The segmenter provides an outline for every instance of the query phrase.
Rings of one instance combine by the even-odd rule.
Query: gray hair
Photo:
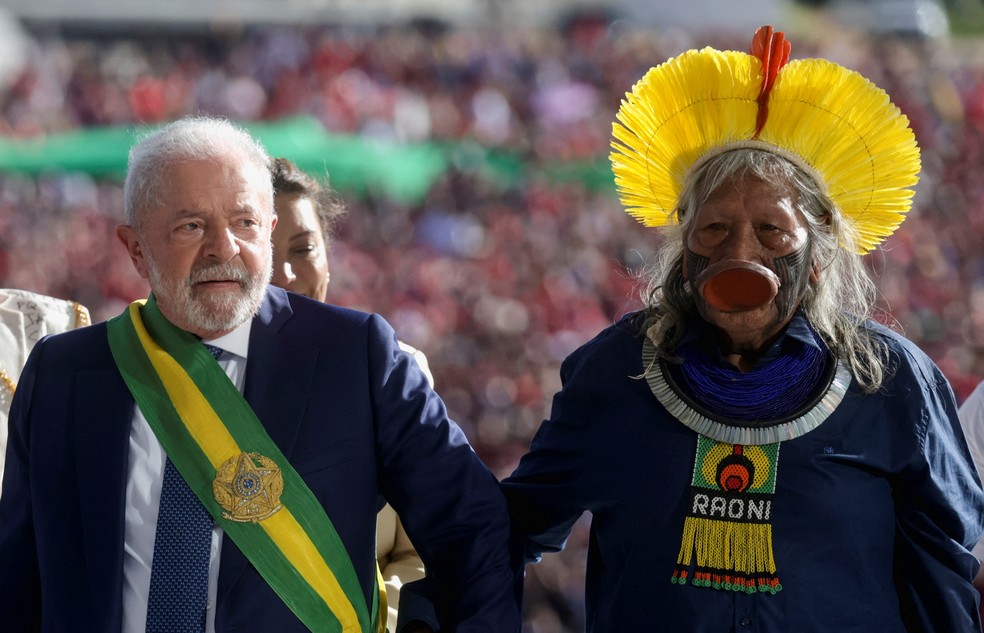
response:
[[[741,179],[753,177],[769,182],[784,182],[797,192],[795,206],[806,221],[813,261],[821,271],[818,283],[810,285],[800,305],[809,321],[832,351],[845,361],[864,393],[874,393],[882,385],[887,369],[887,348],[871,335],[864,321],[872,317],[877,293],[875,285],[865,270],[861,257],[854,252],[855,236],[849,223],[845,222],[840,211],[807,170],[781,155],[759,148],[739,148],[714,156],[688,175],[678,201],[676,214],[680,224],[665,228],[666,242],[653,265],[642,274],[646,285],[642,299],[646,306],[648,334],[662,356],[671,357],[686,329],[686,324],[700,318],[692,289],[684,279],[683,261],[686,239],[693,227],[695,212],[717,188],[733,177]]]
[[[261,144],[242,128],[224,119],[208,117],[187,117],[166,125],[140,139],[129,152],[128,168],[124,186],[124,219],[127,224],[139,228],[141,211],[158,202],[161,188],[167,186],[165,166],[174,161],[216,160],[231,156],[237,156],[253,162],[265,172],[270,170],[271,158]],[[272,209],[273,191],[271,183],[270,190],[270,208]]]

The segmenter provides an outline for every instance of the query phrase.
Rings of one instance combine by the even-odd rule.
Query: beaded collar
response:
[[[681,366],[658,357],[653,343],[647,338],[643,347],[643,361],[650,390],[671,415],[693,430],[712,439],[731,444],[762,445],[796,438],[818,427],[840,404],[851,382],[851,375],[846,365],[828,351],[820,338],[811,328],[817,348],[804,344],[797,353],[779,358],[751,372],[741,372],[721,367],[695,345],[684,345],[676,352],[685,360]]]

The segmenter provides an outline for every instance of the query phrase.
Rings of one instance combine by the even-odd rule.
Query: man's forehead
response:
[[[257,197],[269,200],[272,207],[273,187],[267,171],[260,166],[249,162],[232,163],[227,161],[203,160],[183,160],[174,162],[164,168],[164,196],[171,194],[177,197],[196,197],[207,198],[219,196],[234,197],[245,199]]]
[[[210,157],[176,157],[161,166],[165,173],[174,175],[197,174],[206,172],[210,175],[222,174],[226,178],[239,178],[266,184],[272,192],[272,180],[266,167],[244,157],[233,155],[221,155]]]

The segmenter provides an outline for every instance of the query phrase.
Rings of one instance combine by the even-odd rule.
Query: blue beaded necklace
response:
[[[694,343],[681,345],[676,352],[684,361],[680,364],[667,364],[673,381],[692,400],[714,416],[746,421],[775,421],[790,417],[811,403],[811,397],[818,393],[833,360],[818,333],[810,326],[808,327],[818,347],[805,344],[796,346],[796,350],[752,371],[742,372],[717,364],[709,354]]]

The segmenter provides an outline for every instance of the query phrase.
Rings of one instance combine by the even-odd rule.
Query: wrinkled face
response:
[[[275,200],[278,222],[273,234],[273,249],[274,271],[272,283],[287,290],[325,302],[329,277],[327,250],[317,210],[309,197],[299,194],[278,194]]]
[[[752,177],[743,181],[729,180],[712,193],[707,200],[696,212],[691,230],[686,239],[686,268],[688,280],[693,281],[704,268],[726,260],[735,260],[763,266],[776,274],[780,281],[779,291],[775,298],[755,307],[738,309],[715,308],[697,294],[698,308],[703,318],[723,331],[734,344],[755,349],[765,344],[787,324],[801,300],[809,282],[815,278],[809,255],[807,224],[795,207],[795,193],[786,186]]]
[[[228,333],[252,317],[259,308],[272,271],[271,231],[276,222],[272,206],[272,187],[268,172],[260,166],[231,156],[219,161],[186,161],[174,163],[166,168],[166,178],[157,205],[138,210],[140,227],[120,226],[116,234],[126,246],[138,273],[148,280],[164,316],[176,326],[208,340]]]

